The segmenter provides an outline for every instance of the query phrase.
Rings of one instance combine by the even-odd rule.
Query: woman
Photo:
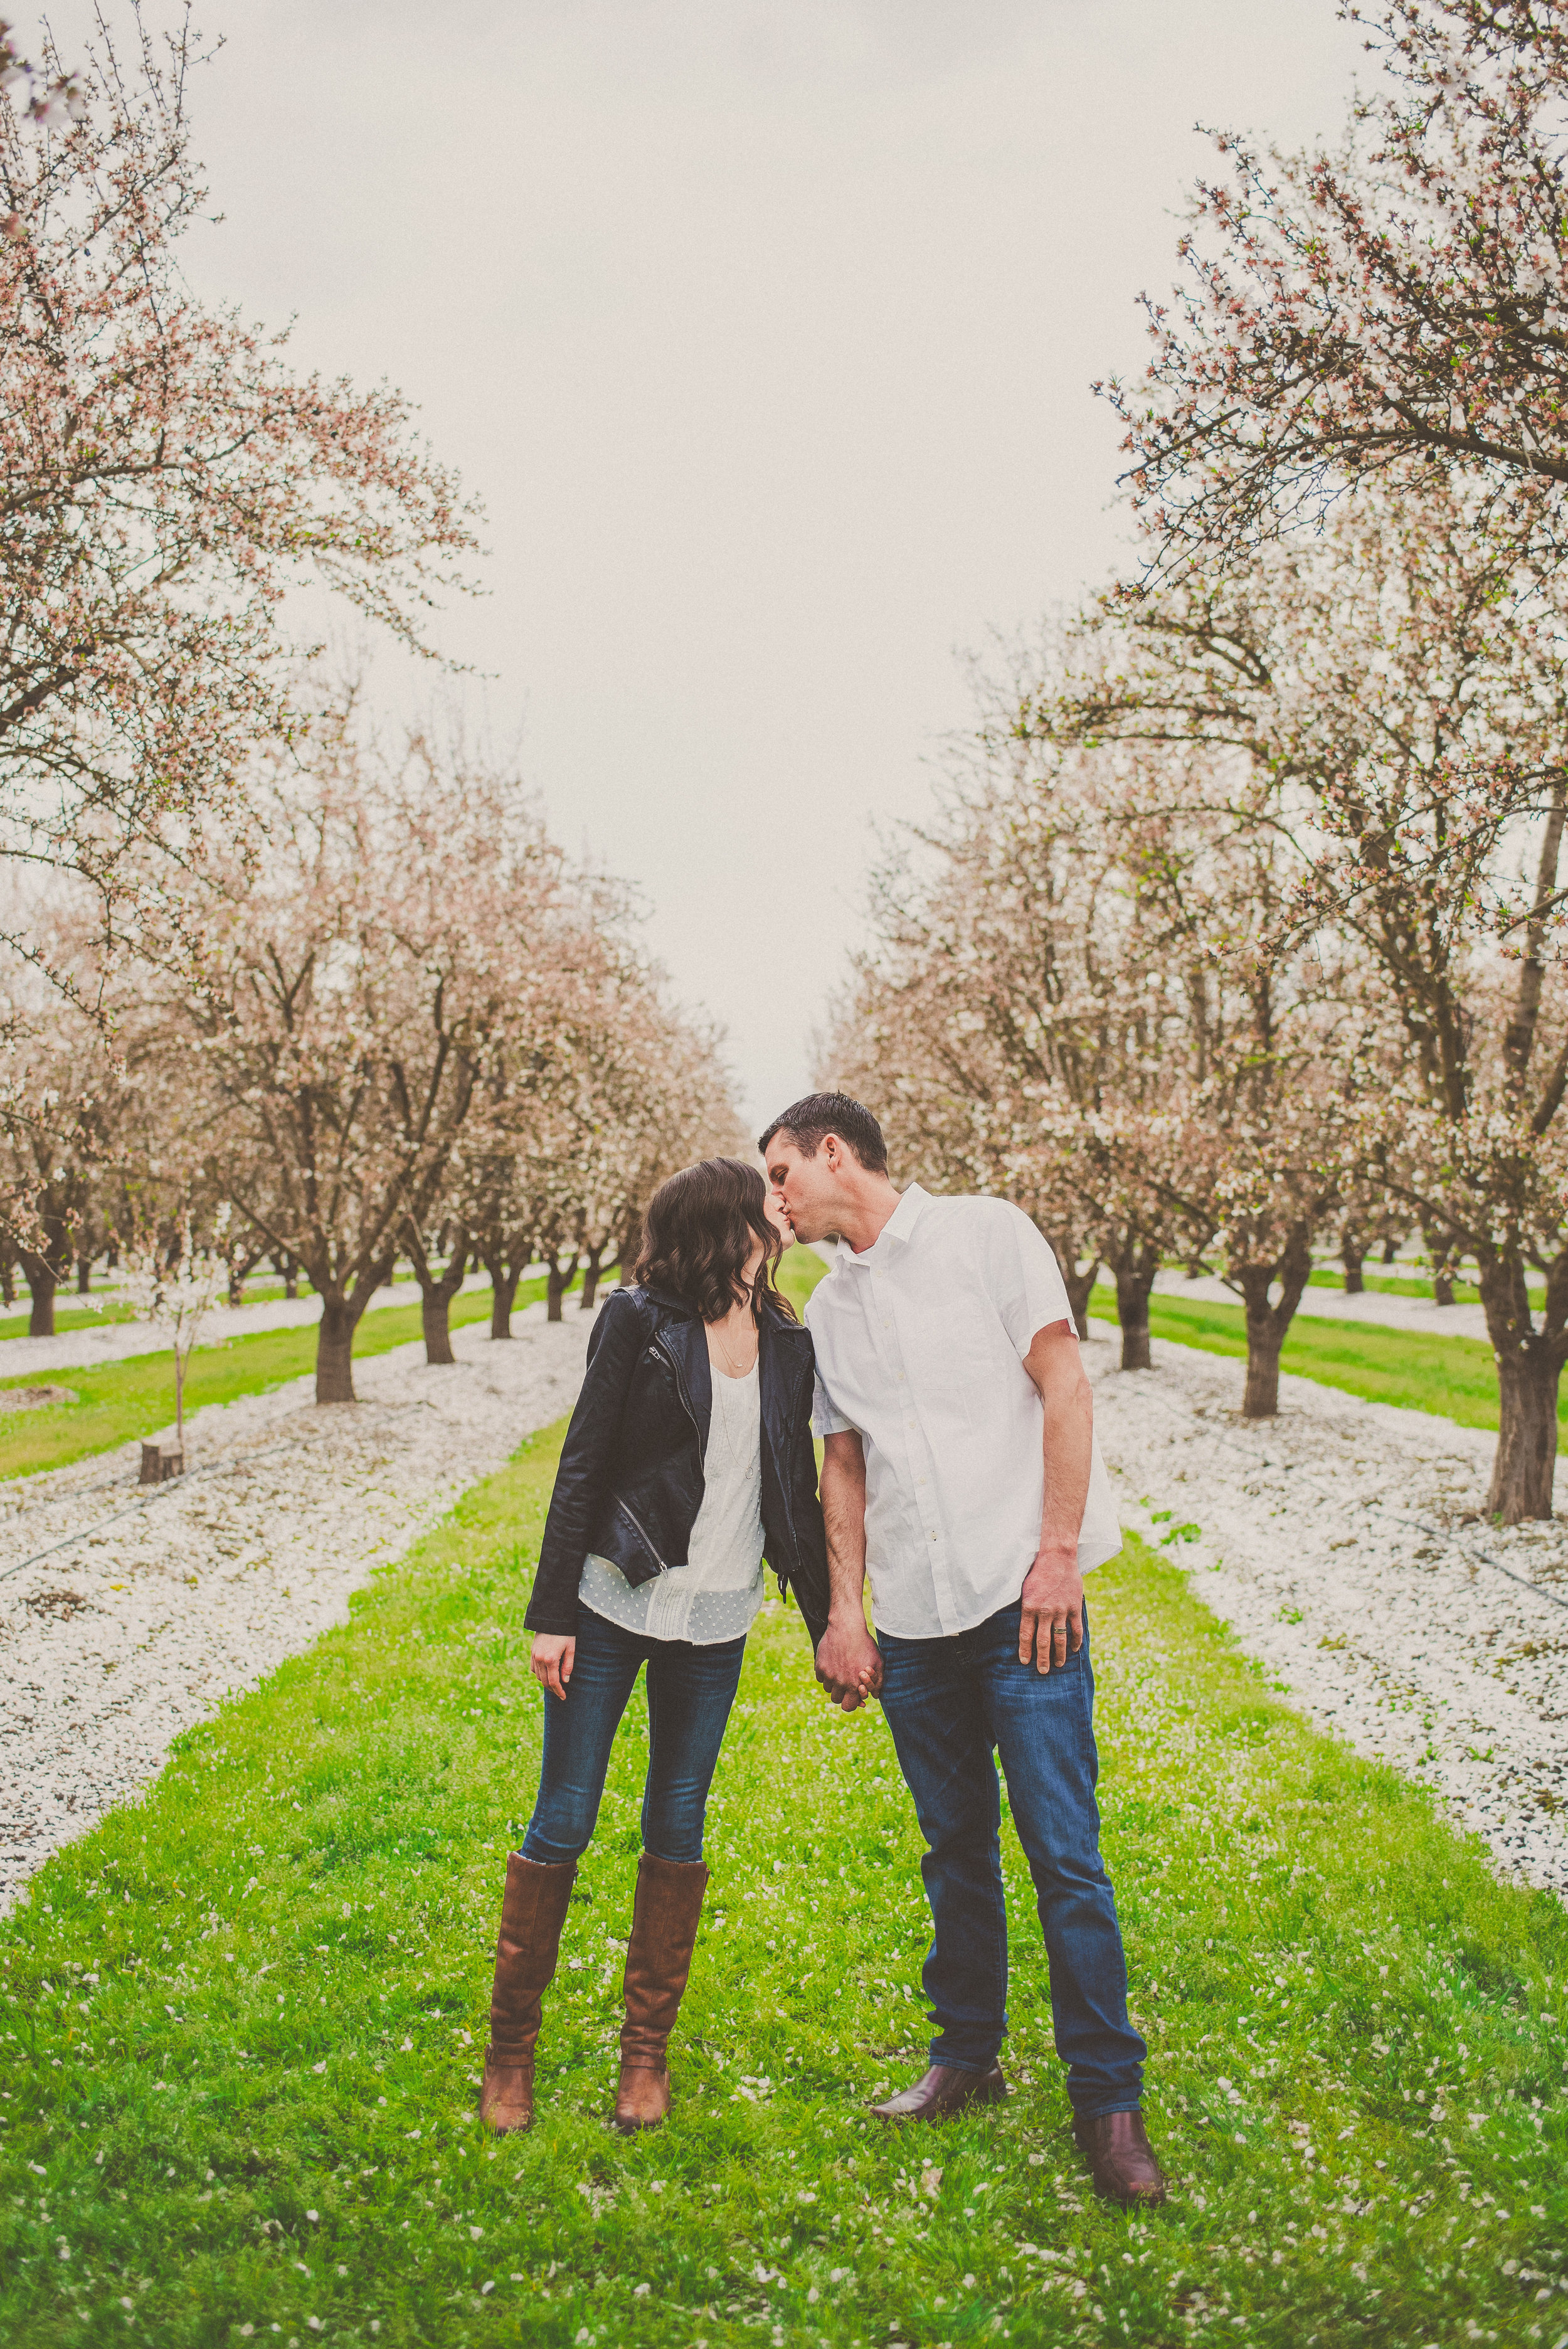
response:
[[[814,1371],[811,1340],[773,1284],[776,1263],[794,1236],[772,1216],[762,1174],[741,1162],[718,1157],[687,1168],[663,1184],[648,1207],[634,1286],[613,1292],[589,1340],[587,1373],[562,1454],[526,1622],[534,1634],[531,1664],[547,1694],[540,1789],[521,1850],[508,1860],[480,2113],[500,2133],[530,2127],[542,1994],[552,1978],[577,1863],[593,1830],[614,1735],[641,1667],[646,1663],[650,1744],[640,1863],[627,1961],[615,2125],[626,2133],[659,2124],[670,2107],[665,2047],[686,1982],[707,1875],[702,1856],[706,1801],[740,1673],[746,1637],[762,1598],[764,1558],[796,1593],[815,1647],[826,1627],[829,1578],[810,1423]]]

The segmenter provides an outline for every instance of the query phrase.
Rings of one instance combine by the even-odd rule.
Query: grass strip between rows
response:
[[[1363,1273],[1363,1291],[1389,1294],[1415,1301],[1435,1301],[1435,1285],[1431,1278],[1411,1273],[1376,1273],[1368,1269]],[[1309,1275],[1308,1287],[1346,1293],[1344,1272],[1319,1266]],[[1452,1303],[1459,1306],[1481,1303],[1480,1290],[1474,1282],[1456,1278],[1452,1284]],[[1532,1273],[1527,1275],[1527,1283],[1532,1302],[1539,1307],[1544,1298],[1545,1281]]]
[[[93,1281],[93,1293],[102,1299],[98,1305],[81,1304],[77,1288],[62,1287],[57,1293],[55,1318],[57,1336],[75,1333],[83,1330],[122,1324],[137,1318],[137,1309],[119,1294],[112,1276]],[[253,1277],[244,1283],[243,1304],[249,1306],[284,1299],[286,1291],[283,1278]],[[29,1336],[30,1312],[25,1311],[0,1316],[0,1344],[12,1340],[25,1340]],[[401,1270],[393,1276],[397,1287],[412,1287],[414,1276]],[[307,1299],[311,1293],[306,1284],[302,1292]]]
[[[1003,1830],[1014,1935],[1008,2102],[927,2131],[888,2135],[865,2116],[868,2099],[923,2064],[922,1847],[880,1711],[842,1717],[815,1690],[798,1615],[772,1606],[754,1634],[709,1815],[713,1883],[673,2054],[676,2109],[663,2132],[624,2141],[607,2129],[647,1733],[639,1693],[618,1737],[598,1835],[582,1868],[540,2048],[540,2125],[525,2138],[487,2139],[475,2108],[500,1888],[535,1783],[542,1702],[529,1675],[523,1614],[561,1429],[539,1436],[352,1602],[348,1621],[178,1744],[157,1785],[47,1864],[1,1933],[0,2337],[18,2349],[64,2343],[485,2344],[952,2344],[1236,2340],[1273,2344],[1557,2343],[1568,2326],[1568,2170],[1563,2103],[1568,1921],[1553,1899],[1502,1886],[1418,1790],[1312,1731],[1239,1651],[1170,1563],[1135,1543],[1090,1581],[1107,1847],[1128,1941],[1133,2008],[1151,2044],[1148,2116],[1177,2188],[1167,2211],[1130,2219],[1093,2201],[1073,2153],[1030,1885],[1009,1825]]]

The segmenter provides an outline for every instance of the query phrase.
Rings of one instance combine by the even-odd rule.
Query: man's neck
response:
[[[858,1256],[872,1247],[895,1212],[901,1195],[884,1177],[873,1187],[868,1185],[864,1197],[857,1197],[840,1213],[838,1227],[841,1237]]]

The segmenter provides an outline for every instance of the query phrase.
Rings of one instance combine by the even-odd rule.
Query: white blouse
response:
[[[730,1640],[748,1633],[763,1595],[760,1394],[759,1368],[737,1380],[713,1367],[713,1405],[704,1468],[705,1488],[688,1544],[688,1561],[634,1587],[612,1562],[592,1554],[586,1558],[579,1591],[582,1602],[601,1616],[646,1638],[708,1646]]]

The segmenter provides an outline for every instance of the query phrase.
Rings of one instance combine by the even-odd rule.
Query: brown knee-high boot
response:
[[[660,2124],[670,2109],[671,2095],[665,2048],[686,1988],[708,1873],[706,1864],[667,1863],[645,1851],[641,1857],[624,1980],[625,2017],[621,2038],[621,2067],[613,2122],[624,2134]]]
[[[490,2044],[486,2051],[480,2116],[500,2134],[529,2128],[533,2117],[534,2051],[541,2023],[542,1993],[552,1979],[576,1869],[575,1863],[554,1865],[531,1862],[514,1853],[509,1857],[492,1992]]]

